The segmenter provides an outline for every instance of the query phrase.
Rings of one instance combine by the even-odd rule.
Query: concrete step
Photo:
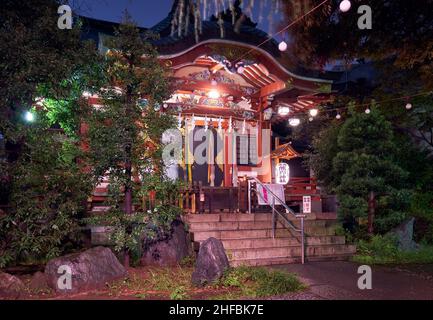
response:
[[[189,214],[183,216],[183,220],[188,223],[193,223],[216,222],[222,222],[245,221],[271,221],[272,217],[271,213],[256,213],[252,214],[232,213],[216,213],[214,214]],[[308,214],[305,220],[316,220],[316,214]],[[292,221],[300,220],[294,216],[290,214],[286,214],[287,218]]]
[[[200,231],[211,231],[234,230],[246,230],[267,229],[272,227],[272,223],[270,219],[269,221],[242,221],[220,222],[197,222],[189,223],[189,229],[191,232]],[[329,225],[329,221],[323,220],[310,220],[305,222],[305,227],[326,227]],[[276,227],[280,229],[285,228],[283,224],[278,222]],[[296,227],[300,227],[300,221],[292,222]]]
[[[229,260],[243,260],[277,258],[292,258],[301,256],[301,248],[299,244],[298,246],[264,248],[246,249],[236,249],[226,250]],[[346,255],[355,253],[357,247],[350,245],[328,245],[308,246],[305,247],[305,254],[307,257],[320,256],[325,256]]]
[[[294,238],[269,238],[247,239],[222,240],[225,250],[238,249],[252,249],[267,248],[278,247],[299,246],[300,244],[298,239],[293,237]],[[339,245],[345,245],[345,236],[324,236],[322,237],[306,237],[306,245],[328,245],[332,244]]]
[[[301,257],[288,257],[284,258],[279,258],[257,259],[253,259],[235,260],[229,262],[232,267],[247,266],[263,266],[280,265],[297,263],[301,263]],[[319,261],[334,261],[349,260],[352,256],[352,254],[344,254],[340,255],[325,256],[309,257],[305,258],[306,263],[310,262]]]
[[[203,241],[211,237],[222,240],[235,239],[247,239],[268,238],[272,238],[272,229],[270,228],[262,229],[256,229],[234,230],[222,230],[200,231],[190,231],[193,241]],[[308,236],[335,236],[335,227],[305,227],[305,234]],[[276,238],[286,238],[299,237],[299,233],[292,230],[286,229],[281,228],[276,230]]]

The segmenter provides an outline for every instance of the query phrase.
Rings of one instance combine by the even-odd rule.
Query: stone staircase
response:
[[[185,215],[183,219],[188,226],[195,250],[198,250],[200,243],[211,237],[217,238],[222,241],[228,257],[232,266],[248,265],[255,266],[300,263],[301,257],[300,234],[286,228],[278,221],[275,240],[272,236],[271,213],[241,214],[237,213],[229,214],[193,214]],[[352,256],[356,250],[355,246],[345,244],[345,236],[335,236],[335,229],[337,225],[336,215],[332,213],[309,214],[305,221],[305,245],[306,261],[344,260]],[[299,222],[293,217],[289,218],[299,228]]]

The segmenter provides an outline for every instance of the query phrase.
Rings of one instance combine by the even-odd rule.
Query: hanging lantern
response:
[[[299,126],[300,122],[300,119],[298,118],[290,118],[289,121],[289,125],[293,127]]]
[[[348,0],[343,0],[340,4],[339,9],[340,7],[340,11],[345,12],[349,11],[351,7],[351,2]]]
[[[290,112],[290,108],[286,106],[280,106],[278,109],[278,114],[281,116],[287,116]]]
[[[287,44],[284,40],[280,42],[278,47],[281,52],[283,52],[287,50],[288,49],[288,45]]]
[[[280,163],[275,166],[275,171],[276,183],[282,185],[286,185],[290,180],[290,168],[288,164],[283,162]]]

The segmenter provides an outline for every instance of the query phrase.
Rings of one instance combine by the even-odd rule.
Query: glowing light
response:
[[[212,90],[208,93],[208,97],[212,99],[219,99],[220,97],[220,93],[216,90]]]
[[[287,50],[288,48],[288,46],[286,42],[285,41],[281,41],[279,44],[278,49],[279,47],[279,50],[283,52]]]
[[[309,119],[310,122],[314,121],[314,119],[315,118],[311,117]]]
[[[365,111],[366,114],[370,114],[371,112],[371,111],[368,107]]]
[[[32,112],[28,111],[24,114],[24,119],[28,122],[34,122],[35,118],[34,114]]]
[[[339,114],[337,114],[336,117],[337,120],[340,120],[341,119],[341,115]]]
[[[408,110],[411,110],[413,106],[412,105],[411,103],[407,103],[405,108]]]
[[[286,106],[282,106],[278,108],[278,114],[281,116],[285,116],[289,114],[290,112],[290,108]]]
[[[293,118],[289,119],[289,125],[295,127],[299,125],[301,121],[300,120],[299,118]]]
[[[342,12],[346,12],[350,10],[351,6],[351,2],[348,0],[343,0],[340,4],[340,6],[339,7]]]
[[[318,109],[311,109],[309,112],[312,117],[316,117],[317,116],[319,112]]]

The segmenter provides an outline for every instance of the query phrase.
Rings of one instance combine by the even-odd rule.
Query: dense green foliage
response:
[[[433,263],[433,246],[421,246],[418,250],[412,251],[402,251],[398,249],[396,241],[392,236],[388,236],[374,235],[369,241],[361,240],[357,243],[357,254],[354,258],[354,261],[364,264],[403,264],[407,263],[416,264]]]
[[[319,180],[327,187],[328,191],[337,194],[340,203],[339,208],[339,214],[342,219],[348,221],[353,221],[353,218],[366,218],[368,208],[368,197],[370,192],[375,192],[377,199],[375,226],[376,232],[383,233],[388,231],[406,218],[411,203],[412,193],[408,185],[409,172],[400,164],[398,156],[398,144],[390,123],[380,112],[376,107],[372,107],[371,114],[360,113],[353,110],[350,118],[340,125],[336,122],[320,134],[313,143],[314,152],[310,156],[309,161]]]
[[[12,176],[11,184],[10,209],[6,215],[0,219],[0,266],[17,263],[43,262],[47,259],[57,256],[66,250],[79,245],[78,233],[79,221],[83,214],[86,207],[87,197],[92,188],[91,179],[75,159],[81,154],[75,142],[60,132],[47,130],[43,125],[41,112],[38,124],[27,129],[26,138],[21,147],[21,154],[18,160],[12,164],[8,164],[8,169]]]
[[[60,254],[71,248],[70,244],[77,244],[73,238],[77,230],[79,219],[86,207],[86,201],[92,187],[91,181],[77,160],[82,155],[78,147],[77,132],[80,120],[81,98],[83,90],[99,80],[97,69],[99,58],[94,44],[83,42],[80,36],[80,23],[74,23],[72,30],[61,30],[57,27],[59,0],[41,0],[20,2],[6,0],[1,2],[0,19],[0,132],[4,138],[5,155],[1,163],[0,178],[2,182],[1,204],[8,204],[7,214],[0,217],[0,265],[42,261]],[[30,110],[35,116],[34,122],[26,122],[23,115]]]
[[[293,274],[278,270],[271,270],[261,267],[239,267],[237,268],[229,269],[219,281],[219,284],[225,287],[233,288],[237,288],[241,290],[240,297],[261,297],[282,295],[287,293],[299,291],[306,287],[299,281],[297,277]]]

